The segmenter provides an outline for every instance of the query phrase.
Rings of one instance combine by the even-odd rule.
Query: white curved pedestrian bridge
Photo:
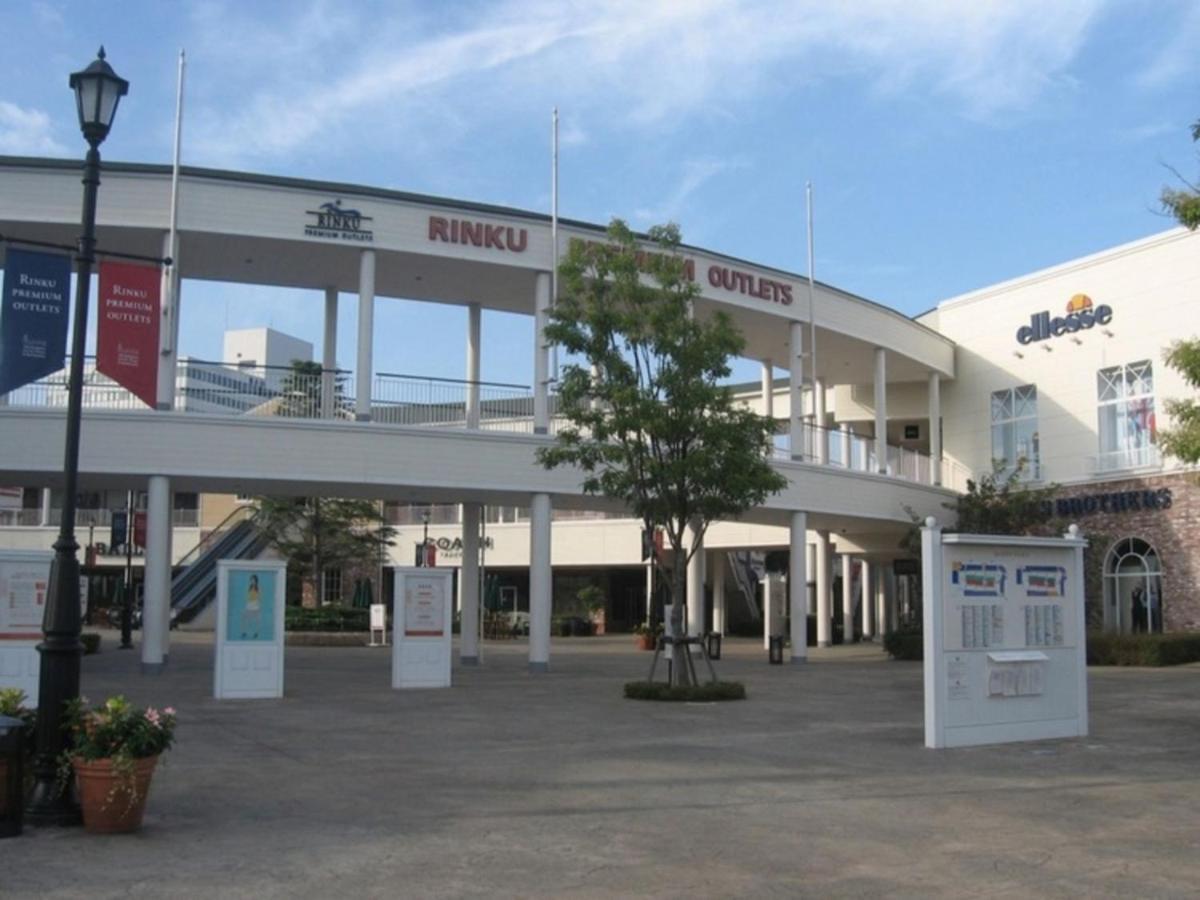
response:
[[[540,336],[551,301],[552,269],[572,240],[602,240],[603,227],[525,211],[362,186],[184,167],[179,185],[178,232],[170,240],[171,172],[167,166],[105,163],[97,217],[99,250],[175,258],[174,278],[166,276],[158,409],[148,409],[92,372],[85,390],[80,466],[81,484],[115,488],[151,486],[151,518],[170,523],[153,501],[175,490],[253,494],[334,495],[439,503],[520,505],[533,509],[531,565],[538,566],[551,507],[609,509],[604,500],[581,495],[577,472],[542,469],[534,454],[552,438],[556,422],[549,346]],[[811,292],[803,276],[692,246],[681,250],[700,292],[697,315],[725,310],[746,337],[745,357],[763,362],[763,385],[738,389],[743,400],[780,421],[777,467],[789,485],[746,520],[791,528],[802,570],[805,531],[836,534],[863,547],[893,545],[915,516],[941,515],[963,479],[941,462],[939,384],[955,375],[954,343],[893,310],[818,282]],[[318,385],[178,356],[178,311],[193,280],[311,289],[323,293],[325,321]],[[375,305],[392,298],[461,305],[468,309],[462,382],[377,372],[373,358]],[[80,222],[79,164],[60,160],[0,157],[0,236],[72,245]],[[66,401],[61,373],[0,398],[0,484],[55,485],[60,477]],[[531,322],[532,386],[485,384],[479,380],[483,309],[527,314]],[[337,311],[346,297],[357,304],[357,352],[353,372],[336,369]],[[388,341],[420,341],[420,335],[386,335]],[[770,376],[776,367],[790,373],[783,381]]]

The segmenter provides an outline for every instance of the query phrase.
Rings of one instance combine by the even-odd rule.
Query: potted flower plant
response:
[[[24,724],[24,754],[23,767],[27,783],[26,788],[32,776],[32,762],[36,716],[36,710],[25,705],[26,697],[25,692],[11,687],[10,689],[0,689],[0,715],[21,720]],[[8,774],[6,760],[0,757],[0,810],[8,809],[8,799],[6,795]]]
[[[643,623],[634,628],[635,644],[639,649],[647,651],[656,649],[658,638],[663,632],[662,625],[657,625],[653,626]]]
[[[175,709],[136,708],[122,696],[114,696],[98,707],[89,710],[83,697],[72,703],[68,711],[67,724],[73,739],[73,746],[65,755],[63,773],[67,778],[73,772],[76,779],[85,830],[94,833],[129,832],[140,827],[152,775],[159,756],[172,746],[176,721]]]

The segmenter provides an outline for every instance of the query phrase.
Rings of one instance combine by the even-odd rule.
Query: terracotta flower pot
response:
[[[114,771],[111,759],[89,761],[78,758],[73,759],[85,831],[92,833],[118,833],[135,831],[141,826],[149,787],[158,756],[134,759],[132,778],[126,779]]]
[[[651,651],[656,648],[657,640],[657,636],[650,634],[640,634],[636,636],[636,645],[640,650],[647,651]]]

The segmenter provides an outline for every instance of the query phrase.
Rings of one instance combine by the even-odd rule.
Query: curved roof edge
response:
[[[195,178],[243,182],[252,184],[376,198],[471,210],[487,214],[502,215],[549,223],[551,215],[517,208],[357,184],[182,165],[180,175]],[[814,285],[847,299],[872,306],[926,332],[950,346],[954,346],[955,342],[934,329],[887,305],[815,279]],[[84,163],[80,159],[0,155],[0,167],[6,166],[63,170],[81,170]],[[724,260],[779,274],[806,283],[809,276],[706,248],[683,243],[681,249],[702,253]],[[102,168],[110,172],[169,176],[173,171],[171,165],[155,163],[105,161]],[[604,234],[606,226],[559,216],[559,224]],[[639,238],[648,239],[644,233],[638,233]]]

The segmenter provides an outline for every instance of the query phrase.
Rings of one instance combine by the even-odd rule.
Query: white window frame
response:
[[[1161,463],[1155,440],[1155,405],[1153,363],[1149,358],[1126,364],[1097,369],[1097,471],[1103,472],[1154,467]],[[1106,412],[1110,411],[1114,421],[1111,430],[1105,427]]]
[[[1038,422],[1038,398],[1036,384],[1025,384],[992,392],[990,396],[990,436],[993,467],[1001,478],[1011,475],[1022,457],[1026,462],[1020,476],[1022,481],[1041,481],[1040,456],[1040,442]],[[1018,458],[1010,459],[1000,454],[1006,448],[997,446],[997,429],[1011,430],[1013,449],[1018,452]],[[1032,429],[1028,434],[1029,454],[1020,455],[1020,426],[1032,423]]]

